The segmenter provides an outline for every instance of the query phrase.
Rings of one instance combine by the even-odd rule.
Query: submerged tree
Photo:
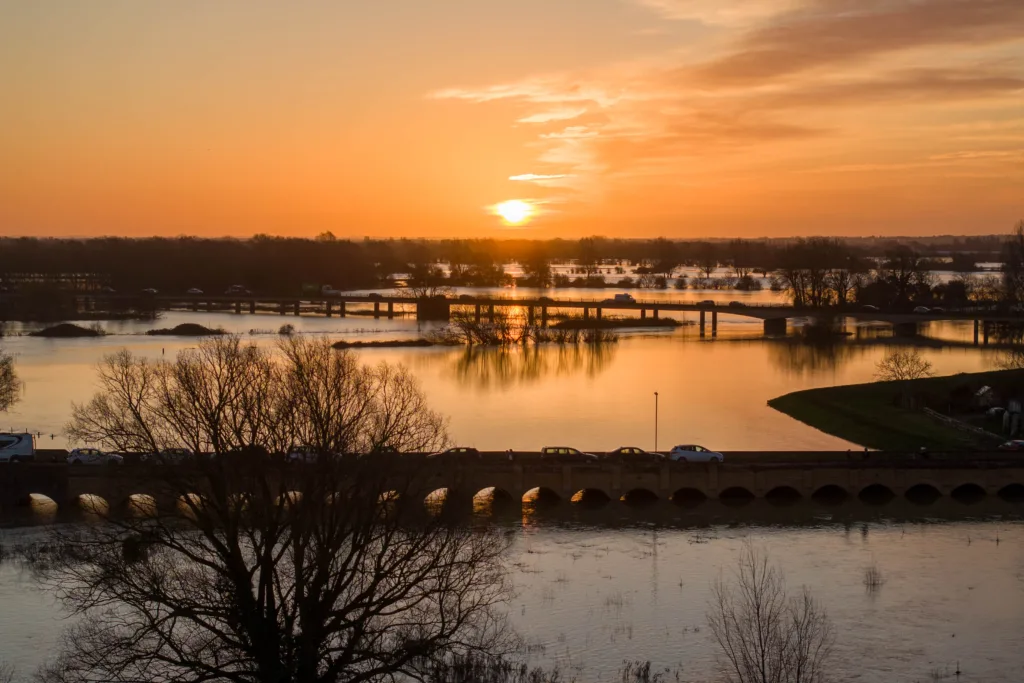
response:
[[[438,663],[476,653],[490,656],[503,653],[512,643],[500,605],[510,597],[504,563],[509,540],[499,531],[473,528],[444,514],[424,514],[421,459],[378,451],[384,446],[420,451],[446,443],[445,421],[427,408],[421,391],[406,373],[387,366],[365,369],[324,341],[286,340],[281,343],[282,359],[232,337],[203,341],[197,351],[182,353],[174,363],[153,363],[122,353],[108,359],[101,368],[101,391],[85,406],[76,406],[68,432],[111,446],[156,452],[173,446],[193,449],[197,455],[181,460],[158,458],[138,467],[139,485],[151,498],[134,497],[126,514],[105,513],[106,523],[54,531],[55,550],[38,559],[41,574],[76,620],[66,633],[62,652],[41,674],[46,681],[216,680],[221,681],[392,681],[398,675],[421,681]],[[289,464],[266,455],[297,444],[307,445],[301,462]]]
[[[0,350],[0,411],[6,411],[17,402],[21,395],[22,388],[22,384],[17,375],[15,368],[14,355]]]
[[[887,381],[910,380],[924,378],[932,375],[932,364],[923,358],[916,349],[897,348],[892,350],[881,360],[877,363],[875,377],[881,381]]]
[[[744,547],[731,581],[721,578],[713,585],[711,608],[708,617],[711,631],[722,652],[722,674],[727,683],[823,683],[829,679],[828,668],[835,639],[832,624],[826,612],[804,587],[797,596],[790,595],[781,572],[771,564],[767,554],[748,544]]]

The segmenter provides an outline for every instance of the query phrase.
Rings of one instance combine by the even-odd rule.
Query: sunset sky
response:
[[[572,237],[592,234],[645,237],[1002,233],[1024,216],[1024,0],[391,0],[279,1],[0,0],[0,233],[7,235],[314,235],[327,229],[339,236]]]

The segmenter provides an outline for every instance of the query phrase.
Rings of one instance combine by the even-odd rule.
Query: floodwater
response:
[[[800,389],[870,381],[889,345],[909,340],[892,338],[886,326],[847,323],[850,336],[824,346],[803,343],[794,338],[764,339],[761,321],[719,312],[718,336],[700,337],[694,312],[671,315],[687,324],[675,329],[622,331],[618,342],[599,346],[481,349],[443,347],[363,349],[355,352],[367,363],[385,361],[405,364],[419,377],[433,407],[449,416],[451,436],[458,444],[489,450],[519,449],[535,450],[549,444],[603,451],[624,445],[654,448],[655,416],[654,392],[658,392],[658,448],[666,449],[679,442],[696,442],[716,450],[758,450],[844,449],[855,447],[784,416],[765,405],[769,399]],[[86,402],[95,390],[96,365],[103,356],[123,347],[150,358],[170,357],[197,343],[195,339],[144,335],[145,330],[191,322],[220,327],[263,345],[275,344],[279,325],[292,324],[300,333],[329,335],[332,339],[366,340],[415,338],[439,326],[418,323],[411,317],[378,320],[362,315],[328,319],[321,316],[172,312],[155,322],[124,321],[102,323],[109,336],[85,339],[45,339],[23,336],[31,327],[10,327],[2,347],[17,355],[17,371],[25,386],[22,400],[0,418],[0,429],[27,429],[41,434],[40,447],[74,447],[61,435],[73,402]],[[972,345],[973,328],[970,322],[924,324],[917,344],[938,375],[994,369],[1002,352]],[[771,292],[756,292],[766,303],[779,298]],[[737,292],[700,294],[736,297]],[[676,292],[656,293],[670,299]]]
[[[711,583],[721,575],[729,577],[745,542],[751,541],[781,568],[792,591],[806,585],[828,611],[838,636],[832,670],[837,681],[880,683],[945,680],[981,683],[1020,680],[1024,662],[1019,636],[1024,632],[1024,525],[1018,520],[1021,507],[1001,502],[970,507],[949,500],[911,511],[901,500],[871,511],[850,507],[767,511],[764,501],[752,503],[748,512],[728,510],[711,501],[707,510],[628,510],[619,502],[598,510],[563,507],[544,514],[529,510],[498,522],[512,527],[517,535],[510,565],[517,595],[507,606],[514,626],[524,638],[530,662],[588,682],[615,680],[624,660],[651,660],[655,671],[672,670],[669,680],[714,681],[718,652],[707,624]],[[14,562],[0,563],[0,656],[26,675],[55,650],[64,621],[51,596],[38,589],[30,572]],[[881,572],[883,583],[873,590],[863,585],[864,570],[872,565]],[[6,530],[5,544],[42,533],[37,529]],[[787,516],[802,520],[797,523],[772,523]]]
[[[624,660],[651,660],[657,670],[671,669],[683,682],[712,680],[716,656],[705,616],[711,581],[732,567],[747,537],[769,550],[794,588],[806,584],[829,610],[837,628],[836,674],[840,680],[873,683],[952,680],[959,663],[962,681],[1003,681],[1024,679],[1024,527],[1019,520],[1022,507],[996,500],[972,507],[946,500],[929,507],[908,507],[900,501],[878,508],[775,508],[760,500],[741,510],[726,509],[713,500],[692,511],[669,505],[635,511],[616,501],[597,511],[562,503],[559,514],[539,514],[528,509],[500,519],[518,533],[512,566],[518,591],[509,613],[530,646],[530,660],[591,681],[613,681]],[[869,381],[889,345],[914,343],[938,374],[994,369],[1003,352],[973,345],[970,323],[929,323],[915,340],[891,338],[885,326],[846,324],[850,335],[825,346],[763,337],[761,323],[720,313],[718,337],[699,337],[693,313],[674,316],[690,324],[669,331],[624,331],[617,343],[597,347],[517,349],[403,348],[356,350],[364,362],[403,362],[421,381],[432,406],[449,416],[454,441],[488,450],[564,445],[604,451],[622,445],[654,447],[654,392],[658,392],[659,449],[684,441],[724,450],[856,448],[767,408],[768,399],[799,389]],[[355,315],[345,318],[217,313],[169,313],[157,322],[104,322],[109,335],[99,339],[47,340],[18,335],[32,328],[10,328],[2,346],[17,355],[17,370],[25,385],[23,400],[0,419],[0,427],[40,431],[39,446],[72,447],[61,433],[72,403],[86,401],[95,389],[95,364],[106,354],[124,347],[151,358],[170,357],[196,340],[143,335],[144,330],[192,322],[225,329],[268,346],[276,343],[278,326],[291,323],[299,332],[356,340],[412,338],[436,327],[405,317],[389,320]],[[51,596],[34,589],[33,577],[15,563],[0,563],[0,656],[27,674],[54,650],[63,622]],[[40,532],[38,528],[13,528],[0,520],[0,545]],[[884,573],[885,584],[871,592],[862,584],[863,569],[873,563]],[[697,292],[637,292],[637,296],[676,299]],[[738,299],[741,292],[701,292],[698,298]],[[765,304],[779,299],[766,290],[748,295]],[[578,290],[576,298],[600,298],[611,294]]]

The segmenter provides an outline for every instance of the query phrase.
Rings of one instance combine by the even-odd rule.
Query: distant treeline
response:
[[[467,284],[490,284],[499,282],[502,264],[519,261],[528,273],[544,272],[545,264],[573,261],[588,275],[607,262],[626,261],[666,275],[678,266],[737,266],[753,272],[772,272],[783,266],[793,255],[793,245],[806,242],[793,239],[697,240],[583,238],[543,240],[341,240],[328,233],[313,239],[258,236],[248,239],[152,238],[98,238],[92,239],[0,238],[0,279],[25,283],[37,275],[40,282],[68,282],[67,274],[90,274],[96,277],[79,280],[86,287],[108,286],[126,292],[152,287],[167,292],[199,287],[214,293],[236,284],[260,293],[293,294],[305,287],[327,284],[343,289],[379,286],[394,274],[419,273],[439,262],[451,264],[455,280]],[[955,259],[954,270],[969,271],[976,263],[999,259],[1004,236],[907,238],[847,238],[828,240],[832,245],[840,245],[846,259],[882,258],[898,249],[908,249],[920,258]]]

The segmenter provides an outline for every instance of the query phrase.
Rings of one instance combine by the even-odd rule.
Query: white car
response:
[[[286,461],[290,463],[313,463],[317,462],[318,453],[312,446],[300,445],[290,449],[286,456]]]
[[[701,446],[692,444],[690,445],[678,445],[672,448],[669,454],[670,460],[678,462],[723,462],[724,458],[721,453],[712,451]]]
[[[914,313],[922,314],[926,314],[931,312],[930,308],[923,306],[918,306],[913,309]]]
[[[203,295],[203,290],[194,287],[187,290],[186,294],[195,296],[196,295]]]
[[[17,463],[34,461],[35,457],[35,449],[34,436],[29,433],[2,433],[0,436],[0,463]]]
[[[118,465],[123,464],[123,456],[116,454],[109,454],[95,448],[76,448],[69,452],[67,459],[68,464],[73,465]]]

